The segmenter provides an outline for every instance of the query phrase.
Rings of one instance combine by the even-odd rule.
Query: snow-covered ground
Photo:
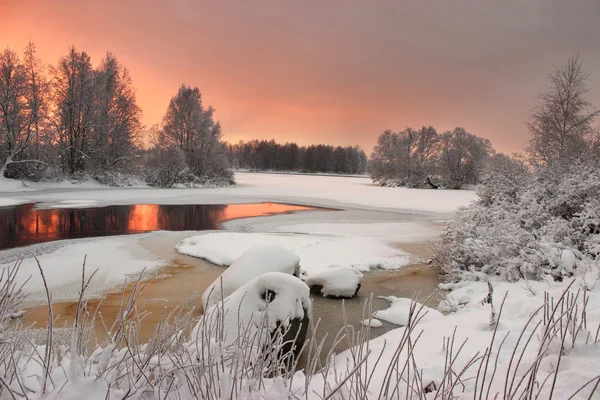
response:
[[[469,191],[444,191],[383,188],[372,184],[369,179],[352,177],[287,175],[248,173],[236,173],[236,187],[196,189],[106,188],[93,182],[23,183],[5,179],[0,182],[0,206],[36,202],[39,207],[54,208],[92,207],[101,205],[150,203],[167,204],[207,204],[279,201],[329,207],[348,207],[350,211],[338,212],[307,212],[263,218],[251,218],[231,221],[225,224],[226,229],[245,233],[206,232],[198,237],[183,240],[179,248],[182,253],[205,258],[219,265],[229,265],[251,246],[261,244],[282,244],[294,250],[301,258],[301,267],[307,271],[337,265],[354,267],[362,271],[376,268],[398,269],[417,259],[391,244],[399,242],[427,241],[438,236],[440,230],[434,221],[448,219],[455,208],[469,203],[475,195]],[[52,272],[52,278],[47,280],[50,288],[57,291],[53,298],[64,300],[76,298],[80,277],[78,272],[87,253],[87,271],[99,270],[96,280],[98,289],[87,293],[99,296],[102,289],[119,286],[126,277],[137,274],[144,268],[150,273],[170,260],[156,260],[153,255],[138,251],[135,236],[79,242],[75,241],[67,247],[39,258],[43,268]],[[25,259],[20,277],[23,281],[31,275],[37,275],[37,267],[31,253],[24,252]],[[36,300],[42,295],[39,279],[34,279],[26,286]],[[3,267],[14,264],[15,251],[0,252],[0,260],[5,259]]]
[[[27,301],[41,301],[46,299],[46,295],[43,281],[39,271],[38,262],[43,271],[48,286],[51,292],[53,301],[77,300],[81,289],[82,269],[85,259],[85,271],[86,279],[90,277],[93,272],[97,271],[87,290],[89,298],[99,297],[107,291],[121,285],[127,278],[138,274],[145,269],[150,272],[164,265],[166,260],[157,259],[138,244],[139,240],[146,235],[136,235],[104,238],[97,238],[93,240],[76,241],[47,254],[40,255],[34,258],[32,254],[24,253],[17,279],[19,286],[24,285],[24,290],[28,295]],[[17,261],[12,261],[0,265],[0,269],[14,266]]]
[[[9,199],[19,199],[19,202],[41,202],[54,204],[66,200],[84,203],[91,200],[101,205],[146,203],[163,204],[219,204],[253,202],[273,201],[329,207],[368,209],[380,209],[421,213],[452,213],[457,207],[469,204],[475,197],[474,191],[430,190],[379,187],[366,178],[326,176],[285,175],[252,173],[237,173],[235,177],[237,184],[233,187],[188,189],[122,188],[100,188],[92,183],[84,183],[80,186],[70,183],[31,183],[31,187],[16,191],[14,187],[5,187],[4,183],[0,181],[0,198]]]
[[[490,372],[484,389],[486,394],[490,384],[490,398],[503,398],[505,377],[514,375],[518,377],[512,389],[516,390],[519,379],[534,362],[540,350],[541,357],[540,372],[535,391],[541,390],[540,398],[548,398],[556,365],[561,357],[555,390],[552,399],[568,399],[579,388],[599,375],[600,341],[593,343],[600,325],[600,284],[597,270],[584,276],[562,282],[537,282],[523,281],[512,283],[492,281],[494,309],[497,317],[506,296],[492,348],[492,354],[488,369],[495,371],[493,376]],[[443,379],[447,344],[443,342],[453,337],[456,360],[453,369],[457,374],[477,354],[482,355],[492,342],[494,330],[491,324],[491,306],[482,302],[489,292],[486,281],[458,285],[455,290],[448,294],[448,302],[455,311],[443,317],[437,310],[428,310],[413,334],[413,341],[419,336],[414,348],[414,353],[418,368],[422,369],[424,386],[434,381],[438,388]],[[580,312],[584,304],[584,294],[587,298],[585,328],[575,337],[567,335],[562,352],[559,338],[543,341],[544,318],[541,309],[546,294],[557,304],[562,292],[569,288]],[[370,341],[367,364],[376,365],[369,391],[377,395],[384,384],[385,370],[394,355],[394,349],[400,344],[405,328],[398,328]],[[407,323],[410,300],[390,297],[392,305],[389,309],[375,312],[375,318],[401,323]],[[465,387],[455,391],[455,395],[461,392],[458,399],[473,399],[476,392],[475,378],[479,364],[475,364],[467,372],[463,379]],[[353,353],[349,350],[337,356],[336,364],[339,371],[345,371],[348,366],[353,366]],[[580,399],[600,399],[600,391],[590,396],[595,382],[573,398]],[[531,340],[525,351],[517,374],[517,360],[531,334]],[[567,307],[559,308],[554,316],[557,321],[565,317]],[[399,365],[404,365],[406,352],[399,357]],[[536,331],[532,328],[540,322],[542,327]],[[551,380],[542,386],[542,381],[549,376]],[[514,347],[519,348],[513,358]],[[525,332],[519,343],[521,331]],[[457,352],[464,341],[464,348]],[[489,375],[495,377],[490,383]],[[527,326],[531,316],[532,322]],[[583,323],[579,318],[577,324]]]
[[[377,264],[400,267],[410,260],[410,255],[398,248],[397,243],[429,242],[439,234],[440,222],[449,219],[456,208],[469,203],[476,195],[470,191],[422,190],[379,187],[362,178],[238,173],[236,187],[212,189],[131,189],[45,188],[40,186],[0,194],[3,204],[23,202],[88,205],[147,203],[177,204],[190,203],[202,204],[277,201],[349,209],[341,212],[320,211],[232,221],[224,225],[230,232],[191,233],[178,247],[180,251],[228,266],[244,251],[254,244],[279,244],[292,249],[299,255],[302,269],[321,270],[331,265],[345,265],[367,270]],[[438,387],[444,379],[444,366],[447,362],[447,340],[454,335],[455,351],[465,342],[452,368],[457,373],[477,354],[482,356],[494,338],[490,366],[496,378],[485,381],[485,390],[490,385],[489,393],[504,392],[504,377],[514,373],[513,348],[523,349],[524,341],[518,342],[521,329],[531,336],[529,347],[525,349],[522,364],[527,367],[533,363],[541,348],[541,378],[551,373],[562,356],[553,398],[567,398],[578,388],[599,374],[600,343],[593,343],[600,321],[600,285],[597,271],[591,271],[586,275],[560,282],[494,282],[493,309],[482,301],[489,291],[486,282],[465,282],[452,288],[444,304],[448,316],[431,309],[415,331],[414,356],[424,384],[432,381]],[[137,273],[145,267],[157,268],[165,261],[156,259],[137,245],[140,236],[128,236],[75,243],[39,258],[55,298],[72,298],[79,286],[83,254],[88,254],[87,272],[99,268],[94,294],[120,283],[127,275]],[[587,296],[586,324],[577,336],[568,339],[566,347],[547,342],[531,328],[539,321],[543,329],[543,315],[538,311],[547,294],[556,299],[570,286],[581,311],[583,295]],[[368,360],[364,365],[374,370],[366,398],[376,398],[385,382],[386,371],[406,328],[400,327],[370,342]],[[376,318],[370,324],[377,327],[379,318],[398,323],[407,323],[409,300],[389,297],[391,308],[374,311]],[[469,368],[455,393],[461,398],[475,398],[477,366]],[[349,351],[336,356],[337,374],[353,367],[356,355]],[[42,292],[41,280],[35,278],[25,287],[39,298]],[[24,261],[22,272],[36,276],[36,261],[29,258]],[[497,331],[492,330],[505,293],[506,297]],[[550,383],[542,388],[541,398],[549,398]],[[589,398],[590,388],[575,398]],[[319,376],[310,383],[319,390]],[[311,391],[306,398],[321,398]],[[400,356],[400,364],[407,355],[404,351]],[[533,324],[526,327],[531,316]]]

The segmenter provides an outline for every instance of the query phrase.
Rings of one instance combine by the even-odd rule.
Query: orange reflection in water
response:
[[[174,210],[183,206],[145,204],[131,205],[130,211],[127,222],[127,231],[132,232],[143,232],[161,230],[184,230],[217,229],[221,223],[235,219],[265,216],[314,209],[310,207],[276,203],[260,203],[254,204],[212,205],[208,208],[200,208],[196,210],[188,210],[185,215]],[[196,226],[195,220],[210,221],[211,226]]]
[[[275,203],[212,205],[167,205],[145,204],[73,209],[34,209],[34,203],[0,210],[0,249],[3,249],[62,239],[130,234],[160,230],[182,231],[187,230],[210,230],[219,229],[221,223],[235,219],[264,216],[316,209],[311,207]]]
[[[227,205],[225,209],[224,213],[220,222],[223,222],[235,219],[253,217],[264,216],[287,213],[298,211],[313,210],[315,208],[296,205],[273,203],[262,203],[258,204],[241,204]]]
[[[140,204],[131,206],[129,217],[127,223],[129,231],[146,231],[159,230],[159,217],[160,207],[155,204]]]

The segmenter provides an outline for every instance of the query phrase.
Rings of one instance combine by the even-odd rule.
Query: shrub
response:
[[[561,254],[566,248],[576,255],[579,266],[592,265],[598,262],[600,215],[600,171],[593,165],[572,165],[569,169],[558,172],[546,169],[528,172],[523,163],[517,160],[505,158],[497,158],[489,165],[482,183],[478,188],[479,200],[470,206],[459,211],[454,222],[449,225],[437,249],[436,263],[453,278],[480,273],[498,275],[504,280],[513,281],[523,278],[539,279],[547,273],[559,279],[572,273],[561,268]]]

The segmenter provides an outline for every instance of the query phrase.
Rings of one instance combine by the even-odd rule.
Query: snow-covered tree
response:
[[[52,69],[53,77],[53,92],[54,108],[52,113],[53,117],[52,123],[57,135],[58,146],[63,172],[72,174],[83,171],[90,157],[90,152],[93,148],[92,131],[94,120],[94,100],[93,93],[94,89],[93,70],[90,58],[85,52],[78,52],[74,46],[70,48],[68,54],[60,59],[58,65]]]
[[[220,180],[230,181],[233,175],[230,169],[224,144],[221,142],[222,136],[221,125],[213,119],[214,109],[211,107],[205,108],[202,103],[200,91],[196,88],[192,88],[183,84],[179,89],[177,95],[172,98],[163,119],[162,133],[163,137],[162,144],[168,147],[178,146],[185,155],[187,165],[195,176],[201,180]]]
[[[39,143],[39,138],[46,102],[46,84],[41,65],[35,54],[35,46],[31,42],[26,49],[23,63],[19,58],[16,52],[8,48],[0,53],[0,145],[2,149],[0,176],[4,176],[9,167],[20,165],[25,166],[29,164],[42,168],[46,165],[34,154],[32,158],[24,157],[28,148],[32,142]]]
[[[107,54],[95,72],[94,89],[95,115],[93,125],[94,138],[92,158],[96,167],[100,169],[113,169],[121,167],[132,160],[135,149],[135,141],[141,127],[141,110],[137,104],[135,91],[128,71],[111,52]]]
[[[453,131],[439,135],[433,127],[424,127],[419,130],[409,128],[397,133],[387,130],[379,138],[370,159],[370,172],[373,180],[383,185],[421,187],[433,184],[429,179],[435,175],[442,179],[446,185],[452,188],[459,189],[466,183],[477,183],[478,177],[485,164],[486,159],[493,151],[490,141],[465,132],[464,128],[457,128]]]
[[[483,170],[486,160],[493,151],[491,143],[488,139],[481,138],[467,132],[464,128],[458,127],[454,131],[444,133],[441,137],[440,144],[441,148],[440,161],[440,172],[444,177],[447,184],[452,188],[459,189],[466,183],[477,183],[479,174]]]
[[[530,156],[535,162],[548,166],[556,166],[567,165],[573,161],[590,155],[595,147],[594,143],[598,140],[598,133],[593,124],[596,117],[600,116],[600,110],[595,110],[593,106],[586,100],[585,96],[589,91],[588,81],[589,75],[582,69],[582,60],[576,55],[568,60],[564,65],[557,67],[548,75],[548,88],[538,95],[539,102],[530,119],[528,126],[531,136],[527,146]]]

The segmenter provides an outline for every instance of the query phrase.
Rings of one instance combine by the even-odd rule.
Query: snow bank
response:
[[[305,271],[321,269],[334,265],[352,267],[361,271],[367,271],[371,269],[398,269],[410,263],[410,255],[392,247],[378,240],[374,239],[356,237],[282,234],[221,232],[216,232],[191,237],[180,241],[176,246],[177,251],[183,254],[205,259],[218,265],[230,265],[246,251],[252,247],[260,245],[280,245],[294,251],[300,258],[300,267]]]
[[[412,299],[404,298],[400,298],[393,296],[381,296],[380,298],[384,299],[390,302],[391,304],[389,308],[384,310],[380,310],[373,313],[374,317],[399,325],[407,325],[409,320],[411,303],[413,303]],[[415,301],[416,305],[415,312],[422,308],[419,317],[421,322],[443,317],[443,314],[436,310],[423,305]]]
[[[82,268],[86,255],[85,269],[86,277],[97,271],[86,292],[89,297],[100,297],[105,291],[121,284],[128,277],[139,273],[145,268],[150,271],[164,265],[164,261],[156,259],[138,244],[139,236],[129,236],[107,239],[105,238],[68,245],[59,249],[52,253],[38,256],[38,258],[54,301],[78,300],[81,284]],[[24,248],[23,258],[17,278],[18,284],[25,284],[24,291],[29,294],[28,300],[38,301],[46,299],[43,282],[35,259]],[[14,265],[14,263],[1,264],[0,268],[6,268]]]
[[[363,275],[362,273],[354,268],[346,266],[329,266],[331,267],[310,271],[303,275],[302,280],[310,287],[317,286],[321,287],[320,293],[325,297],[339,297],[350,298],[355,296],[359,290]]]
[[[206,332],[207,327],[216,326],[215,321],[222,321],[224,336],[223,344],[228,345],[244,338],[253,337],[262,326],[271,332],[280,326],[286,327],[294,320],[303,320],[311,317],[312,307],[309,295],[309,288],[300,279],[288,274],[277,272],[270,272],[261,275],[251,280],[234,292],[222,302],[220,302],[208,309],[192,332],[192,346],[206,335],[215,335],[214,331]],[[268,341],[268,335],[262,335],[256,345],[260,348],[266,339]]]
[[[230,295],[246,283],[255,278],[263,274],[270,272],[279,272],[299,276],[299,257],[291,251],[279,245],[262,245],[251,248],[245,252],[235,261],[207,288],[202,297],[202,301],[205,309],[209,309],[212,306]]]

